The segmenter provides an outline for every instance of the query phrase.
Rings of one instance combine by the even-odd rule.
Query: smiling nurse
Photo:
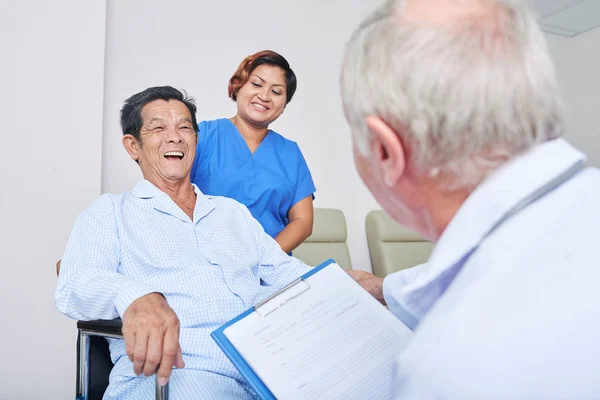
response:
[[[285,252],[291,252],[311,234],[313,221],[313,202],[315,187],[310,171],[297,144],[269,129],[269,125],[277,119],[291,100],[296,89],[296,77],[285,58],[275,52],[266,50],[246,57],[230,80],[228,88],[229,97],[237,103],[237,113],[234,117],[200,122],[197,150],[190,178],[204,194],[230,197],[247,206],[251,213],[261,224],[267,233],[275,239]]]

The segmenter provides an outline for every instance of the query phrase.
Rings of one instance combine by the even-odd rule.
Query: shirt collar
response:
[[[144,199],[149,200],[153,208],[157,210],[177,217],[185,221],[189,221],[189,217],[183,212],[167,194],[159,189],[149,181],[144,179],[137,183],[132,191],[132,195],[140,199]],[[191,183],[197,196],[193,215],[195,223],[210,213],[216,207],[211,198],[203,194],[197,186]]]
[[[443,293],[460,268],[456,266],[485,236],[494,225],[522,199],[563,173],[577,163],[585,159],[585,155],[563,139],[556,139],[537,146],[525,153],[506,163],[482,182],[465,201],[446,228],[436,245],[427,263],[400,288],[399,299],[405,309],[419,320],[431,307]]]

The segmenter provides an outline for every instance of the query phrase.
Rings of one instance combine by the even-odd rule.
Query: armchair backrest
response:
[[[352,269],[349,251],[346,241],[347,235],[346,219],[342,211],[337,209],[323,208],[314,208],[313,230],[312,234],[297,248],[292,253],[294,257],[298,258],[311,266],[315,266],[332,257],[339,265],[345,269]]]
[[[373,210],[367,215],[365,225],[370,256],[374,274],[378,276],[383,277],[391,273],[427,262],[434,245],[433,243],[427,241],[418,234],[404,227],[393,220],[382,210]]]

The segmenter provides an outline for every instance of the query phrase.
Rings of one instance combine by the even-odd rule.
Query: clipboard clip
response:
[[[263,300],[254,306],[254,311],[263,318],[285,305],[288,302],[310,289],[310,284],[302,277],[293,281],[282,289]],[[280,297],[281,301],[275,301]],[[265,310],[262,312],[258,309]]]

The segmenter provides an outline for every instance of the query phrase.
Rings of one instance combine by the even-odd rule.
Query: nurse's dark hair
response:
[[[162,86],[158,87],[151,87],[128,98],[125,102],[121,110],[120,121],[123,135],[130,134],[141,142],[140,132],[143,124],[141,113],[144,106],[152,101],[159,100],[169,101],[173,100],[182,102],[188,109],[190,113],[194,130],[198,133],[198,126],[196,118],[196,105],[194,99],[187,96],[186,91],[181,91],[170,86]]]
[[[252,73],[258,66],[263,65],[275,66],[280,68],[285,72],[286,88],[286,105],[290,102],[296,90],[297,85],[297,81],[295,73],[290,67],[289,63],[282,55],[270,50],[263,50],[247,57],[243,60],[234,74],[229,81],[228,90],[228,94],[231,99],[237,101],[237,93],[242,86],[247,83]]]

